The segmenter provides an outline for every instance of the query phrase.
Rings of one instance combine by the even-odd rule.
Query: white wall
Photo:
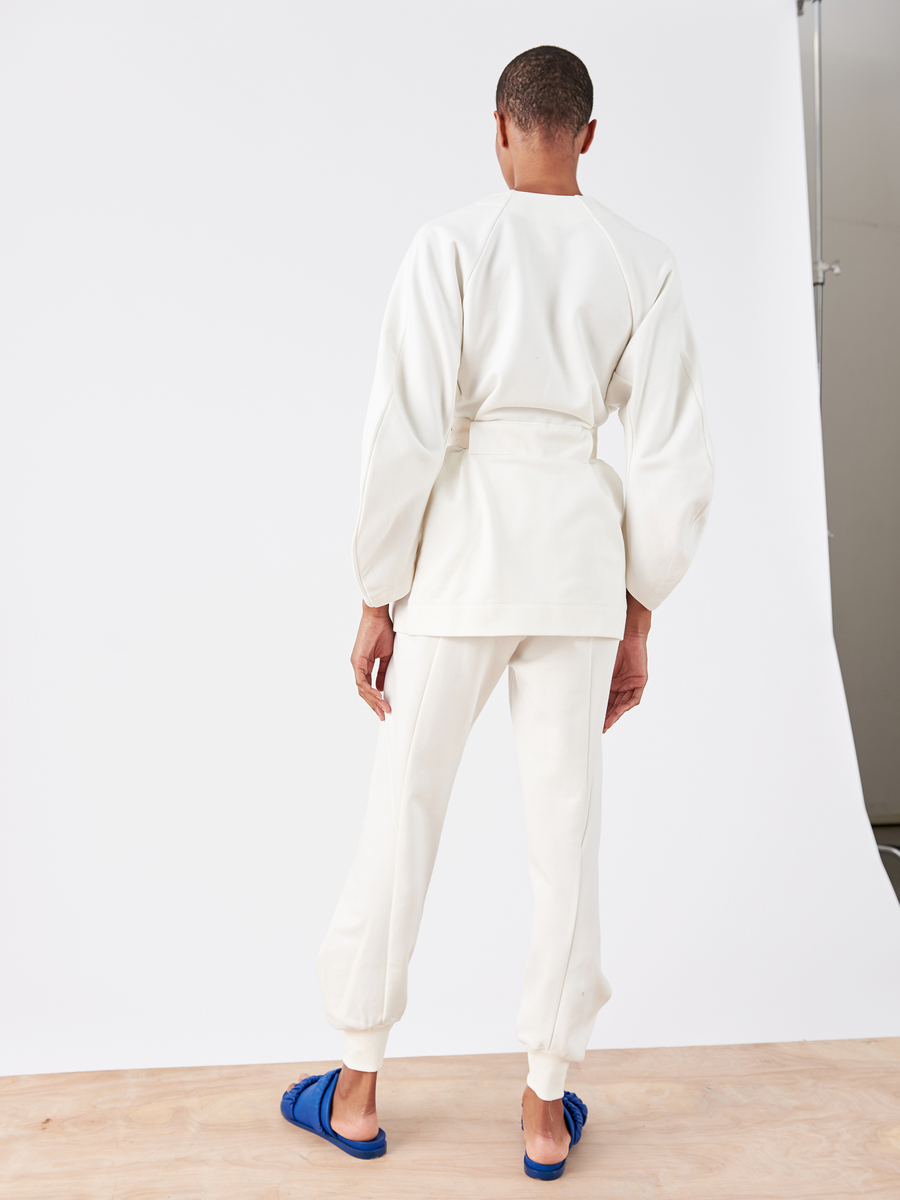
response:
[[[796,18],[793,0],[541,4],[457,3],[451,10],[407,3],[20,3],[5,5],[0,50],[2,302],[2,784],[3,1072],[336,1058],[341,1041],[323,1019],[312,963],[355,842],[377,729],[351,686],[348,658],[358,607],[348,561],[361,429],[382,305],[403,250],[420,222],[502,186],[492,152],[491,100],[498,71],[519,50],[549,40],[579,52],[595,78],[600,135],[584,166],[582,188],[670,243],[679,257],[701,346],[719,473],[714,515],[694,569],[655,620],[648,698],[608,736],[602,883],[607,969],[616,994],[598,1021],[594,1045],[639,1045],[900,1034],[900,916],[867,825],[832,641],[812,318]],[[512,1050],[529,909],[515,768],[501,688],[474,734],[458,785],[413,968],[410,1011],[391,1041],[392,1054]]]

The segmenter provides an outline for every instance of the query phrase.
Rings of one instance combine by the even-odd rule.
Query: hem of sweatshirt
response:
[[[601,637],[620,640],[625,632],[626,606],[547,604],[436,604],[401,602],[395,605],[393,619],[395,631],[411,635],[432,636],[546,636]]]
[[[343,1049],[342,1060],[344,1065],[353,1070],[368,1073],[378,1072],[382,1067],[388,1038],[391,1026],[379,1026],[364,1030],[343,1030]]]
[[[552,1101],[563,1097],[565,1090],[565,1083],[569,1062],[547,1052],[528,1050],[528,1060],[529,1070],[525,1084],[532,1089],[541,1100]]]

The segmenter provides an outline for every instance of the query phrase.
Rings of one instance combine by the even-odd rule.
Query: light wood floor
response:
[[[584,1064],[570,1071],[569,1085],[586,1100],[590,1112],[583,1141],[572,1153],[564,1178],[551,1186],[524,1177],[518,1116],[524,1071],[524,1054],[387,1060],[379,1082],[379,1116],[388,1136],[388,1156],[362,1163],[286,1123],[279,1114],[280,1093],[301,1073],[335,1064],[300,1064],[46,1075],[0,1079],[0,1195],[6,1200],[285,1200],[463,1197],[467,1200],[540,1196],[610,1200],[664,1197],[668,1200],[836,1200],[843,1197],[900,1198],[900,1039],[590,1052]]]

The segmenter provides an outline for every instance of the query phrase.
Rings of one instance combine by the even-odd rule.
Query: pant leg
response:
[[[568,1063],[582,1060],[598,1012],[611,993],[600,967],[598,880],[602,731],[618,640],[605,638],[529,637],[522,640],[510,660],[510,703],[523,787],[534,911],[532,936],[516,1033],[529,1051],[529,1084],[543,1100],[561,1097]]]
[[[469,731],[499,679],[520,637],[437,637],[397,634],[384,689],[392,709],[381,729],[361,843],[316,963],[329,1022],[345,1032],[344,1063],[358,1070],[373,1071],[380,1068],[390,1027],[402,1016],[406,1005],[408,965],[415,945],[450,793]]]

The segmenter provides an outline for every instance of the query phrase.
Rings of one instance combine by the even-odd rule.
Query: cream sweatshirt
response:
[[[544,634],[620,637],[624,628],[626,590],[654,610],[685,575],[704,527],[712,493],[713,457],[704,414],[698,357],[673,256],[666,247],[590,198],[507,191],[428,223],[416,234],[388,300],[365,429],[359,514],[352,556],[362,595],[369,605],[393,603],[395,628],[413,634],[467,635]],[[626,481],[596,456],[596,431],[615,410],[625,427]]]

